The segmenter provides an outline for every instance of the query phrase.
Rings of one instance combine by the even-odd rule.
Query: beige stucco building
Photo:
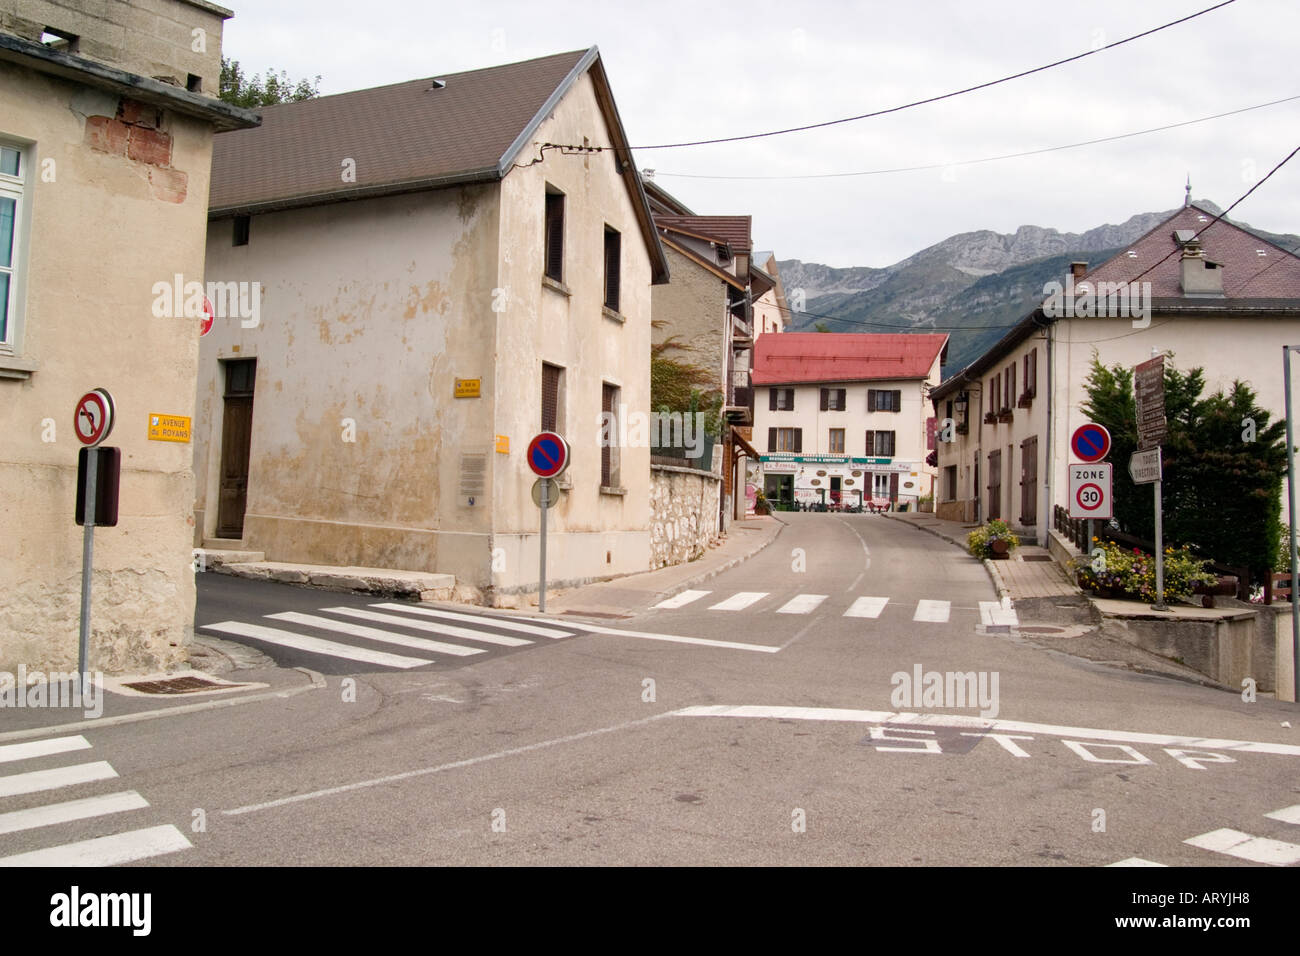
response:
[[[213,130],[254,125],[257,116],[217,101],[223,23],[232,13],[205,0],[137,0],[94,5],[48,0],[0,0],[0,433],[0,511],[5,529],[0,547],[0,671],[77,667],[82,530],[74,524],[78,449],[73,410],[83,393],[103,387],[115,398],[116,420],[106,444],[122,449],[119,522],[95,534],[89,668],[109,672],[153,670],[184,658],[194,622],[194,579],[191,564],[193,477],[189,444],[147,439],[150,415],[193,416],[199,321],[156,306],[154,284],[181,274],[201,281]]]
[[[754,379],[757,395],[754,432],[760,453],[763,494],[777,507],[822,503],[859,506],[870,500],[913,506],[931,491],[934,469],[926,462],[931,446],[929,390],[937,386],[948,337],[941,334],[789,333],[763,335],[756,344]]]
[[[943,383],[932,395],[938,419],[954,419],[949,441],[939,441],[938,516],[974,523],[1000,516],[1026,539],[1046,542],[1055,506],[1068,507],[1068,442],[1074,430],[1085,423],[1086,383],[1094,356],[1105,366],[1119,364],[1130,368],[1162,352],[1178,369],[1204,368],[1206,394],[1231,388],[1235,379],[1248,383],[1276,422],[1283,416],[1282,346],[1300,340],[1300,258],[1190,203],[1111,259],[1089,271],[1086,263],[1075,263],[1070,276],[1061,278],[1062,292],[1028,315],[988,352]],[[1128,299],[1104,295],[1105,283],[1123,287]],[[1066,315],[1065,299],[1076,302]],[[1111,462],[1117,471],[1129,463]]]
[[[543,428],[564,434],[573,450],[560,501],[549,511],[548,584],[566,585],[649,567],[649,447],[644,435],[624,434],[635,412],[648,413],[651,284],[667,281],[667,269],[597,49],[267,108],[262,128],[220,137],[216,149],[207,260],[209,278],[250,285],[260,314],[219,318],[202,345],[195,433],[196,539],[263,552],[269,560],[452,573],[466,596],[511,605],[538,583],[539,515],[525,454],[529,440]],[[615,423],[611,442],[602,438],[603,412]]]

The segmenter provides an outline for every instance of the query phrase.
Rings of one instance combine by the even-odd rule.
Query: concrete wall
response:
[[[77,43],[68,52],[146,77],[161,79],[185,90],[190,73],[200,78],[202,94],[218,96],[223,24],[232,14],[228,9],[202,0],[0,0],[0,30],[39,42],[46,29],[78,36]]]
[[[477,186],[285,211],[252,217],[247,246],[232,246],[232,220],[214,220],[208,230],[207,280],[261,283],[260,323],[249,329],[241,317],[219,318],[202,342],[195,435],[195,468],[201,479],[194,510],[204,537],[216,536],[224,379],[222,359],[257,358],[244,543],[274,560],[442,571],[474,586],[486,586],[492,524],[490,499],[468,506],[457,497],[461,452],[491,453],[495,397],[495,315],[491,308],[497,265],[498,194],[493,186]],[[482,378],[481,398],[454,399],[455,378]]]
[[[716,516],[718,511],[721,482],[718,476],[693,469],[654,465],[651,469],[651,504],[652,512],[650,569],[655,569],[692,560],[702,555],[716,535]]]
[[[190,445],[146,440],[149,414],[193,415],[198,346],[195,320],[153,314],[153,284],[179,273],[201,276],[212,133],[201,122],[163,112],[160,127],[132,126],[153,143],[167,143],[167,165],[130,157],[120,139],[105,140],[102,134],[119,112],[119,99],[80,85],[0,63],[0,141],[23,148],[25,179],[19,236],[24,249],[19,268],[21,328],[14,353],[0,356],[0,380],[0,517],[6,530],[0,542],[0,670],[11,670],[19,663],[42,668],[76,668],[82,530],[73,521],[78,442],[72,429],[77,398],[93,387],[105,387],[116,397],[117,421],[107,444],[122,448],[120,524],[96,532],[91,666],[109,672],[152,670],[183,658],[192,630],[194,590],[190,553],[194,489]]]

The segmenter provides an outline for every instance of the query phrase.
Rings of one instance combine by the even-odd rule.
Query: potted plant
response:
[[[995,519],[968,534],[968,547],[971,554],[979,558],[1002,560],[1008,558],[1019,544],[1018,538],[1004,521]]]

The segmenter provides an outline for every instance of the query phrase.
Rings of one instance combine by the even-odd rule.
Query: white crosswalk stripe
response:
[[[431,621],[405,618],[364,609],[345,607],[324,608],[326,611],[366,620],[396,625],[503,646],[514,647],[532,644],[530,640],[502,635]]]
[[[317,615],[294,612],[282,612],[266,616],[270,618],[318,627],[350,635],[426,651],[461,656],[485,653],[483,649],[460,646],[418,637],[403,635],[345,621],[338,621]]]
[[[716,604],[710,606],[709,610],[736,611],[745,609],[768,595],[768,592],[740,592]]]
[[[58,828],[104,818],[108,827],[120,821],[119,815],[149,808],[149,802],[135,790],[119,791],[13,809],[5,808],[5,798],[55,791],[118,778],[118,773],[107,761],[95,760],[82,763],[44,769],[9,772],[0,777],[0,837],[37,831],[45,837],[70,832]],[[18,853],[6,853],[4,844],[0,842],[0,867],[87,866],[107,866],[131,862],[190,848],[192,844],[175,825],[156,825],[66,842]],[[74,735],[0,746],[0,762],[12,763],[93,749],[84,736]]]
[[[1014,608],[1004,606],[998,602],[979,602],[979,610],[982,622],[986,626],[1018,626],[1018,618]]]
[[[693,602],[711,593],[709,590],[685,590],[654,605],[654,609],[676,609]]]
[[[202,626],[202,630],[252,638],[272,644],[323,655],[353,660],[360,662],[404,669],[428,665],[431,660],[397,655],[313,637],[297,633],[250,623],[234,621],[228,621],[215,624]]]
[[[801,615],[810,613],[814,610],[826,599],[828,595],[816,594],[800,594],[778,609],[776,613]]]
[[[1107,865],[1109,867],[1166,867],[1167,865],[1136,857],[1132,857]]]
[[[556,639],[571,637],[575,632],[494,617],[447,611],[438,609],[393,603],[372,604],[371,607],[451,620],[488,625],[494,628]]]
[[[944,623],[949,620],[952,602],[939,600],[919,600],[912,620],[920,622]]]
[[[1265,817],[1290,824],[1300,825],[1300,804],[1264,814]]]
[[[856,599],[843,616],[848,617],[878,618],[889,602],[889,597],[861,597]]]
[[[1189,845],[1253,862],[1274,865],[1294,865],[1300,862],[1300,845],[1253,835],[1229,828],[1222,828],[1182,841]]]

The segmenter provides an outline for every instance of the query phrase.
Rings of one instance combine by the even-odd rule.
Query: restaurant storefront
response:
[[[786,510],[800,506],[861,507],[866,499],[887,499],[893,504],[915,503],[920,493],[921,462],[879,457],[853,457],[834,455],[804,455],[775,453],[760,456],[764,495],[775,509]]]

